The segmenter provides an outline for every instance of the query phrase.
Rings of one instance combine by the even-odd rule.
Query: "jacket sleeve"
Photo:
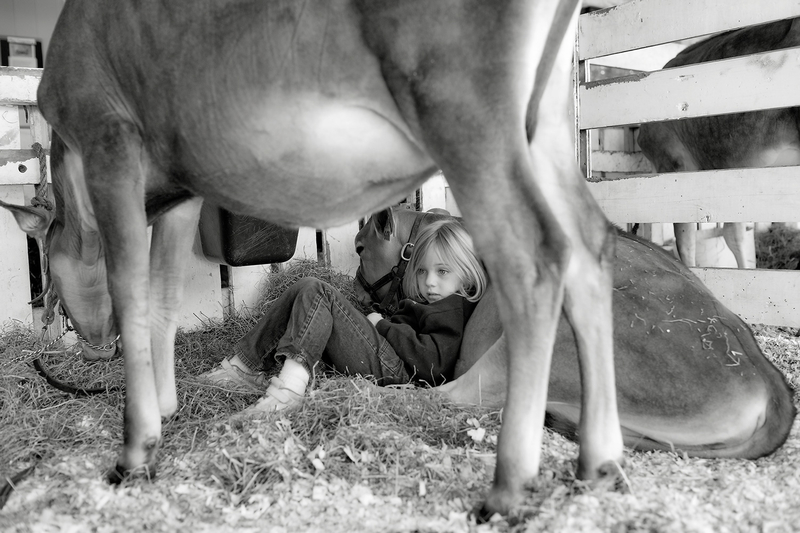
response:
[[[431,385],[438,385],[452,378],[459,353],[463,331],[463,314],[460,308],[427,315],[419,333],[410,323],[382,319],[376,326],[379,332],[391,345],[400,359],[404,362],[414,381],[424,381]]]

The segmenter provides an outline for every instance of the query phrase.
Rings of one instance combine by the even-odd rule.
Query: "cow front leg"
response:
[[[84,142],[83,159],[86,171],[86,183],[94,210],[106,255],[109,288],[116,320],[124,346],[124,364],[126,389],[124,423],[124,440],[115,471],[109,472],[109,481],[117,481],[131,473],[151,477],[155,475],[157,454],[161,438],[161,423],[151,350],[149,299],[149,250],[144,195],[147,167],[147,157],[143,151],[137,128],[127,123],[104,122],[93,132],[98,135]]]
[[[186,201],[173,208],[158,219],[153,227],[150,256],[150,293],[153,366],[160,414],[162,418],[170,417],[178,410],[174,368],[174,344],[177,327],[177,316],[181,307],[185,282],[184,276],[192,250],[202,204],[202,199],[198,197]]]

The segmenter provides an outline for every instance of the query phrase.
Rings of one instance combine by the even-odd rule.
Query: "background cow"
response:
[[[54,131],[52,161],[58,205],[56,217],[33,208],[13,210],[23,228],[45,239],[55,286],[76,329],[92,344],[105,345],[119,329],[125,346],[126,403],[124,444],[112,479],[137,471],[153,475],[161,436],[161,419],[177,411],[173,363],[175,317],[181,296],[183,265],[189,255],[203,198],[234,212],[259,217],[286,226],[328,227],[346,223],[400,199],[439,168],[445,172],[494,282],[509,348],[510,379],[494,484],[484,510],[504,512],[524,496],[524,484],[538,474],[550,360],[561,309],[575,328],[584,385],[577,476],[591,480],[617,474],[623,451],[614,386],[611,294],[614,233],[586,186],[573,158],[568,108],[572,52],[579,1],[522,0],[430,2],[426,0],[240,0],[172,1],[67,0],[53,35],[38,95],[39,108]],[[154,223],[151,246],[145,229]]]
[[[732,168],[758,168],[776,166],[800,165],[800,110],[796,108],[778,109],[643,124],[640,128],[638,142],[643,152],[659,172],[693,171]],[[665,68],[675,67],[791,47],[800,45],[800,19],[791,19],[727,32],[689,46],[666,64]],[[695,253],[697,223],[677,223],[675,227],[676,247],[682,260],[689,266],[696,266]],[[739,268],[747,268],[744,244],[746,232],[744,223],[725,223],[722,233],[726,243],[733,253]]]

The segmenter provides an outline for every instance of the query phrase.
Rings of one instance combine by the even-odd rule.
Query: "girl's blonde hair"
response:
[[[469,300],[474,302],[479,300],[484,295],[487,285],[487,276],[475,252],[472,239],[462,224],[457,219],[451,218],[435,221],[421,229],[414,245],[413,252],[406,271],[403,282],[403,287],[406,297],[419,301],[425,300],[419,291],[416,275],[421,259],[427,255],[431,250],[436,250],[444,262],[451,267],[461,282],[461,287],[456,293]]]

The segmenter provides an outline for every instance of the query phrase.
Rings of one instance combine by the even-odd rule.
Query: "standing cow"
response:
[[[538,473],[551,353],[562,308],[576,332],[583,386],[578,477],[594,480],[616,471],[623,454],[614,383],[611,293],[614,233],[589,191],[572,157],[571,126],[566,115],[578,1],[528,0],[470,1],[386,0],[67,0],[54,32],[37,99],[54,132],[52,159],[58,206],[55,217],[32,208],[12,208],[24,229],[46,239],[54,283],[74,326],[91,344],[104,345],[119,331],[125,344],[126,405],[124,443],[113,478],[137,471],[154,474],[163,418],[177,411],[173,366],[173,345],[184,263],[191,247],[203,198],[232,211],[290,226],[328,227],[348,222],[398,200],[440,168],[445,172],[495,285],[510,352],[509,390],[499,442],[496,476],[484,510],[504,512],[524,496],[523,485]],[[145,229],[153,222],[152,246]]]
[[[640,128],[638,142],[644,154],[653,164],[658,172],[694,171],[733,168],[760,168],[774,166],[800,165],[800,107],[786,108],[643,124]],[[665,68],[675,67],[786,48],[800,45],[800,19],[791,19],[727,32],[689,46],[666,64]],[[676,246],[680,257],[688,266],[696,266],[695,253],[696,249],[697,227],[696,223],[675,223]],[[744,246],[745,223],[725,223],[722,234],[726,243],[733,253],[739,268],[747,268]]]

